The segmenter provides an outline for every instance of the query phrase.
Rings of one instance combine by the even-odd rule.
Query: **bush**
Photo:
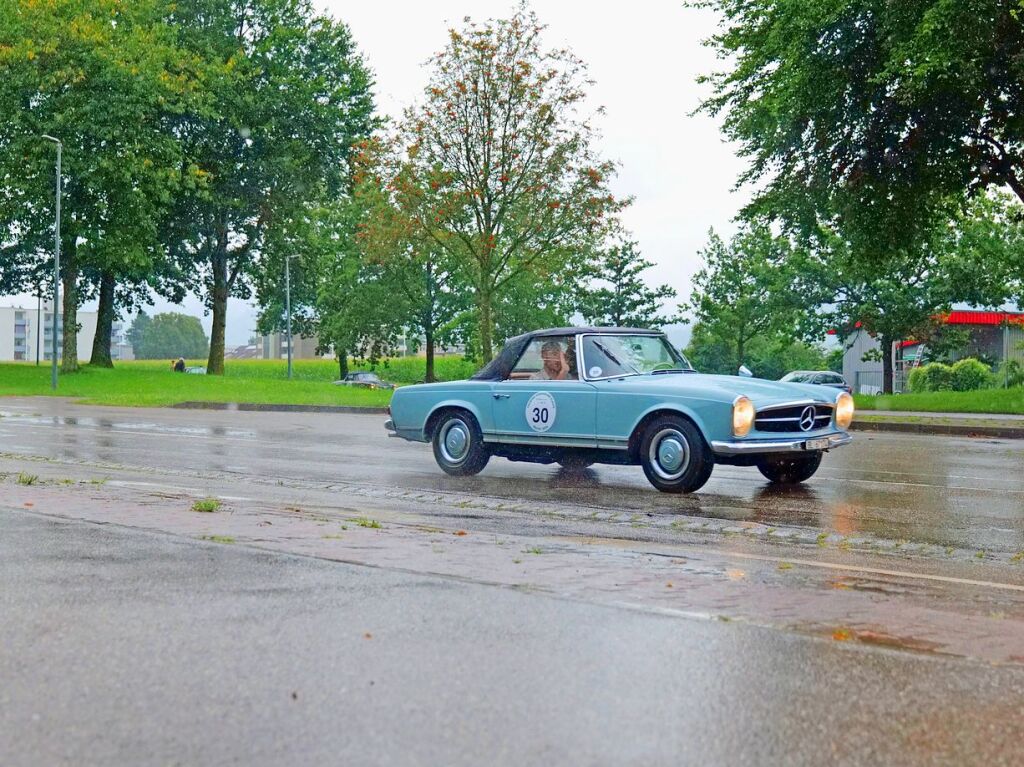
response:
[[[1011,388],[1024,386],[1024,368],[1018,360],[1010,359],[1003,362],[997,375],[997,385]]]
[[[953,381],[952,368],[944,363],[935,362],[927,364],[922,369],[924,375],[925,391],[948,391],[953,389]]]
[[[924,368],[920,367],[915,367],[910,372],[908,379],[908,388],[911,393],[919,393],[927,391],[927,382]]]
[[[955,363],[951,368],[952,382],[952,388],[956,391],[973,391],[990,388],[994,385],[993,375],[989,367],[977,359],[971,358],[965,358]]]

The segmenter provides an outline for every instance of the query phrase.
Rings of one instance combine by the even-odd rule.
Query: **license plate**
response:
[[[827,438],[820,438],[818,439],[810,439],[805,442],[805,450],[821,450],[829,448],[830,440]]]

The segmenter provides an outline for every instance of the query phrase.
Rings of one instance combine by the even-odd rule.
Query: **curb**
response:
[[[888,432],[950,436],[999,438],[1004,439],[1024,439],[1024,427],[1001,427],[935,424],[904,422],[886,422],[860,421],[854,420],[851,429],[858,431]]]
[[[338,406],[320,405],[263,404],[259,403],[232,403],[193,401],[171,404],[172,408],[183,409],[229,411],[272,412],[315,413],[361,414],[370,415],[384,415],[388,413],[387,408],[379,407]]]
[[[1005,439],[1024,439],[1024,427],[1002,427],[936,424],[905,422],[883,422],[854,420],[850,430],[870,432],[885,432],[948,436],[1000,438]],[[382,407],[241,403],[231,403],[196,401],[188,401],[171,405],[175,409],[264,412],[388,415],[387,409]]]

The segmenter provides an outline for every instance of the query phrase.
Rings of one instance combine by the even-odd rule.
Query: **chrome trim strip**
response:
[[[509,444],[532,445],[543,447],[589,448],[597,449],[628,450],[628,440],[617,437],[606,436],[590,437],[546,437],[491,431],[483,434],[484,441],[493,444]]]
[[[770,405],[756,409],[756,414],[785,408],[812,405],[833,408],[834,402],[825,401],[803,400],[798,401],[793,401]]]
[[[719,441],[713,441],[711,445],[713,452],[717,455],[727,456],[768,453],[805,452],[805,443],[809,440],[825,438],[830,441],[827,450],[846,445],[852,441],[852,436],[847,433],[839,433],[817,438],[811,437],[804,437],[781,440]]]
[[[490,440],[485,433],[483,441],[493,443],[533,445],[548,447],[576,447],[593,448],[597,447],[597,442],[592,438],[581,439],[571,442],[571,438],[561,437],[543,437],[508,435],[503,434],[497,435],[492,433]]]
[[[796,417],[792,418],[759,418],[755,419],[755,423],[775,423],[792,422],[799,423],[801,419]],[[815,415],[814,419],[815,421],[822,420],[832,420],[833,416],[832,414]]]

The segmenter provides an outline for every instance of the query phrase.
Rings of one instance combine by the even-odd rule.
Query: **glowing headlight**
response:
[[[853,397],[847,393],[843,392],[837,397],[835,413],[835,424],[839,427],[844,429],[849,427],[853,419],[855,409]]]
[[[755,416],[755,411],[752,402],[744,396],[740,396],[733,402],[733,434],[738,437],[745,436],[750,430],[753,424]]]

